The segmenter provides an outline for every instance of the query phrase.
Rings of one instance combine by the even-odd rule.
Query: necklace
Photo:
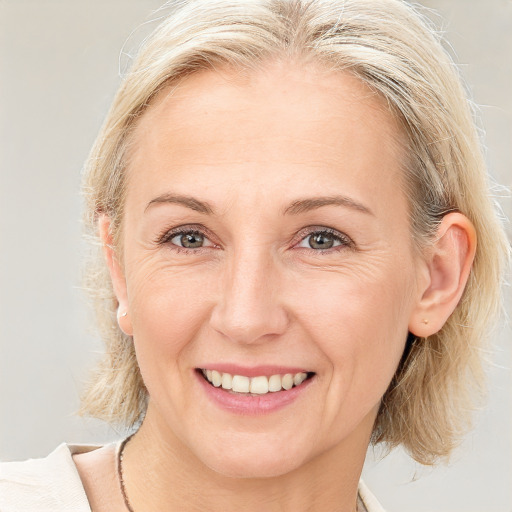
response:
[[[117,455],[117,470],[120,486],[121,493],[123,498],[126,509],[130,512],[135,512],[131,505],[128,498],[126,491],[125,486],[123,475],[123,455],[124,449],[129,440],[132,438],[133,434],[128,437],[122,441],[119,447]]]

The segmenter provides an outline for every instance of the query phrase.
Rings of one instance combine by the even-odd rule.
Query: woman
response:
[[[381,510],[359,478],[369,442],[404,446],[421,464],[447,457],[467,424],[465,416],[480,381],[480,349],[487,326],[498,307],[498,289],[506,253],[506,241],[487,195],[484,167],[469,109],[454,69],[434,36],[411,8],[399,1],[181,1],[145,45],[116,98],[91,155],[85,177],[86,217],[90,235],[100,241],[103,253],[90,266],[90,282],[108,351],[84,399],[84,411],[112,422],[140,426],[132,438],[97,449],[63,446],[38,468],[26,464],[5,466],[2,510],[31,510],[106,510]],[[28,492],[15,483],[43,473],[47,481]]]

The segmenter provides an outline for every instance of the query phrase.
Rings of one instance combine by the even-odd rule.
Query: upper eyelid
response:
[[[353,242],[352,238],[346,234],[336,229],[323,226],[309,226],[301,229],[294,238],[296,244],[308,236],[319,233],[327,233],[338,238],[342,240],[346,240],[352,244]]]
[[[192,225],[187,225],[177,226],[173,228],[166,229],[162,232],[156,237],[156,243],[164,243],[169,241],[176,236],[180,234],[189,233],[198,233],[202,235],[210,240],[211,236],[209,235],[209,231],[203,226],[191,224]]]

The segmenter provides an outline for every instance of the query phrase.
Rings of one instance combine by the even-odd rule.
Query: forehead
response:
[[[139,141],[141,136],[149,131],[156,121],[173,116],[183,116],[177,130],[182,127],[207,122],[207,116],[227,114],[235,120],[243,121],[243,125],[254,127],[255,123],[266,121],[267,126],[274,124],[280,119],[275,116],[286,111],[286,117],[293,115],[298,119],[319,124],[327,130],[333,127],[328,124],[337,117],[342,122],[345,113],[350,121],[357,120],[359,124],[382,124],[395,142],[402,143],[403,134],[386,101],[374,90],[348,71],[334,71],[316,63],[285,62],[280,60],[261,65],[258,69],[241,71],[228,68],[199,71],[165,87],[155,95],[139,122],[135,132],[135,143]],[[250,111],[251,117],[244,116]],[[260,115],[254,115],[259,109]]]
[[[372,195],[381,189],[384,182],[392,183],[395,189],[400,176],[404,153],[403,135],[398,123],[380,96],[348,72],[331,71],[319,66],[274,62],[256,71],[242,74],[229,69],[199,72],[159,92],[141,118],[134,132],[129,160],[130,181],[136,181],[137,197],[144,189],[149,194],[158,192],[156,186],[179,187],[182,181],[187,185],[207,182],[215,186],[231,184],[239,180],[247,184],[248,173],[253,182],[286,181],[289,185],[290,194],[294,194],[294,185],[319,183],[319,187],[338,186],[341,174],[346,177],[347,193]],[[356,181],[360,191],[349,190]]]

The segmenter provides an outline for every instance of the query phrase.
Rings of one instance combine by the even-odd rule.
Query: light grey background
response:
[[[84,247],[81,242],[79,185],[81,168],[119,82],[119,70],[125,69],[132,51],[154,23],[146,23],[161,0],[0,0],[0,459],[9,460],[46,455],[61,442],[105,442],[121,436],[100,422],[75,417],[81,385],[102,344],[88,331],[90,319],[80,288],[80,265]],[[476,427],[448,466],[432,469],[419,467],[399,451],[376,464],[371,453],[363,477],[388,510],[395,512],[510,512],[512,508],[512,334],[510,324],[502,327],[494,338],[488,405],[476,416]],[[481,123],[487,130],[488,163],[497,182],[512,187],[512,2],[508,0],[425,0],[422,4],[439,10],[441,16],[431,13],[438,25],[444,28],[480,110]],[[508,217],[512,217],[511,198],[502,197],[500,201]],[[508,289],[508,312],[512,303]]]

